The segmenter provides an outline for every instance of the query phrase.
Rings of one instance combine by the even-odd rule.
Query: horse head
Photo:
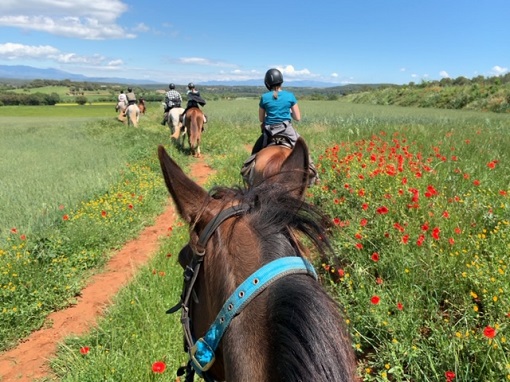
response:
[[[185,269],[185,286],[180,304],[187,349],[190,357],[189,368],[204,376],[206,380],[255,381],[354,381],[355,360],[350,339],[338,305],[319,284],[312,266],[304,258],[297,237],[306,236],[321,254],[331,250],[326,236],[330,220],[315,207],[304,201],[308,174],[303,168],[308,152],[299,144],[282,164],[281,171],[269,180],[248,189],[217,187],[208,192],[187,176],[160,145],[158,153],[166,185],[180,215],[189,225],[190,231],[189,243],[179,253],[179,261]]]

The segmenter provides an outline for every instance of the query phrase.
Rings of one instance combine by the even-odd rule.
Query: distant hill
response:
[[[147,80],[141,80],[110,77],[88,77],[83,75],[71,73],[51,68],[44,69],[21,65],[0,65],[0,79],[32,80],[38,79],[57,80],[67,80],[83,82],[85,81],[92,82],[141,85],[146,84],[155,84],[158,82]]]
[[[112,77],[90,77],[79,74],[76,74],[52,68],[48,68],[44,69],[21,65],[0,65],[0,80],[4,79],[15,80],[34,80],[38,79],[45,80],[69,80],[77,82],[94,82],[116,84],[151,85],[159,84],[166,88],[167,84],[162,84],[155,81],[131,79]],[[264,87],[263,81],[259,79],[254,80],[238,81],[213,81],[197,82],[197,85],[214,87],[215,86],[226,86],[230,87],[234,86],[253,87]],[[316,81],[285,81],[286,87],[323,88],[338,87],[342,85],[332,83]]]

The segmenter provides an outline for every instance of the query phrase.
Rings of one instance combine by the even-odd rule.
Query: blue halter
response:
[[[205,335],[196,341],[190,351],[190,356],[193,367],[199,374],[206,371],[211,367],[215,360],[215,352],[221,339],[233,318],[254,298],[275,281],[289,274],[308,274],[317,280],[317,275],[312,265],[302,257],[293,256],[280,258],[265,265],[247,278],[233,293],[227,300],[218,314],[215,320]]]

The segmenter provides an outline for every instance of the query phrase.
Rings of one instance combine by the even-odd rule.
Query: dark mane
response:
[[[338,323],[343,321],[340,306],[323,291],[319,283],[311,282],[308,275],[300,275],[281,279],[269,289],[267,327],[270,332],[271,346],[273,353],[271,370],[274,370],[274,380],[285,381],[351,381],[351,376],[347,371],[352,369],[351,349],[344,345],[350,343],[347,331],[342,327],[338,327]],[[290,192],[281,192],[274,183],[266,183],[251,190],[216,188],[213,194],[224,199],[228,195],[234,199],[252,206],[249,214],[250,224],[254,227],[261,239],[262,251],[266,261],[279,257],[297,255],[291,235],[296,232],[309,238],[315,245],[322,256],[334,253],[327,238],[327,230],[331,222],[319,209],[303,200],[293,197]],[[335,333],[330,332],[332,327],[336,328]],[[340,340],[330,340],[338,336]]]
[[[283,234],[288,235],[289,228],[295,232],[303,234],[309,238],[323,256],[333,252],[332,248],[328,239],[328,230],[331,226],[331,220],[315,206],[299,198],[293,196],[291,192],[284,192],[274,183],[266,181],[253,189],[218,187],[213,188],[210,193],[214,199],[234,200],[250,206],[250,220],[253,227],[264,240]],[[265,247],[272,252],[278,252],[273,247],[275,243],[266,243]]]

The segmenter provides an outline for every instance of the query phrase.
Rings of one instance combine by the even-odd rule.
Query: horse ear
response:
[[[175,203],[180,216],[189,223],[195,220],[205,202],[209,197],[208,192],[186,175],[173,159],[169,156],[163,146],[159,144],[158,149],[158,155],[166,185]]]
[[[294,197],[302,198],[308,185],[309,171],[309,155],[308,148],[303,138],[299,137],[291,153],[282,164],[281,172],[284,176],[279,177],[281,182],[288,191],[292,193]]]

